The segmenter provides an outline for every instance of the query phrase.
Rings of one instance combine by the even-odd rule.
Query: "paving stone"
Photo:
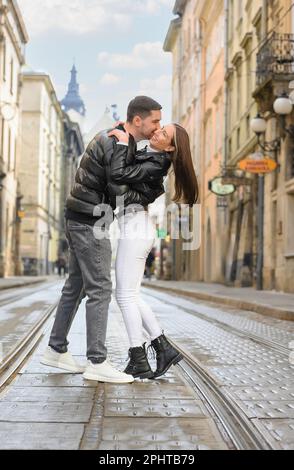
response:
[[[227,448],[222,439],[219,432],[214,423],[210,418],[199,419],[191,418],[139,418],[114,418],[106,417],[103,422],[101,448],[105,448],[105,441],[113,445],[124,446],[118,448],[133,448],[133,443],[143,441],[144,445],[148,442],[155,449],[158,442],[168,447],[169,443],[178,442],[181,448],[185,443],[189,442],[193,445],[204,445],[214,449],[221,448]]]
[[[61,373],[47,374],[41,373],[39,374],[25,374],[19,375],[15,382],[13,382],[13,386],[15,387],[34,386],[38,387],[42,386],[47,387],[76,387],[97,388],[97,382],[93,381],[88,381],[84,380],[82,374]]]
[[[89,421],[89,419],[92,407],[92,402],[79,404],[63,402],[64,403],[43,403],[21,402],[12,403],[1,401],[0,404],[0,421],[17,422],[40,422],[79,423],[85,423]]]
[[[74,450],[78,449],[84,432],[84,425],[72,423],[68,424],[58,423],[29,423],[7,422],[0,422],[0,449],[10,450],[14,449],[21,450],[52,450],[56,449],[61,450]]]
[[[133,400],[127,399],[112,399],[106,398],[105,405],[104,416],[108,417],[113,416],[117,416],[158,417],[158,416],[165,417],[193,417],[198,418],[205,417],[207,413],[201,401],[197,401],[194,399],[186,399],[182,400],[174,399],[163,399],[159,398],[155,399],[137,399]]]
[[[93,400],[95,392],[95,388],[75,387],[56,387],[58,388],[50,387],[14,387],[9,389],[6,393],[0,396],[1,402],[58,402],[88,403]]]

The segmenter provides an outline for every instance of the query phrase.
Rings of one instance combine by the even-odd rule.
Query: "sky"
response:
[[[114,104],[118,104],[118,114],[123,121],[126,116],[127,103],[136,95],[143,94],[151,96],[163,105],[163,124],[171,121],[171,85],[172,63],[171,54],[163,51],[162,47],[170,22],[174,18],[172,11],[175,0],[17,0],[23,15],[30,39],[26,47],[26,65],[34,70],[43,71],[49,74],[52,79],[59,101],[65,96],[72,66],[74,62],[78,71],[78,81],[80,85],[80,94],[85,103],[87,111],[85,127],[86,131],[90,130],[101,117],[106,107]]]

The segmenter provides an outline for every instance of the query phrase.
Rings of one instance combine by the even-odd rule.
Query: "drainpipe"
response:
[[[223,138],[223,142],[222,163],[224,167],[227,165],[228,147],[228,84],[226,79],[224,82],[224,119]],[[224,46],[224,54],[225,76],[226,76],[228,71],[229,65],[228,43],[229,35],[229,0],[224,0],[224,19],[225,23]],[[227,250],[224,251],[226,252],[222,254],[222,271],[223,279],[226,279],[226,266],[227,262],[226,257]],[[224,227],[228,227],[228,207],[224,209]],[[227,244],[229,243],[229,231],[226,232]]]
[[[227,154],[228,146],[227,142],[228,126],[228,85],[226,80],[224,86],[224,114],[225,118],[224,123],[224,132],[223,137],[224,141],[223,148],[223,163],[226,167],[227,161]],[[228,47],[229,25],[229,0],[224,0],[224,4],[225,26],[225,37],[224,52],[225,74],[226,75],[228,71],[229,60]]]
[[[259,173],[258,178],[258,223],[257,256],[256,279],[256,290],[263,290],[263,272],[264,250],[264,175]],[[263,0],[262,7],[262,12],[261,27],[262,41],[264,41],[266,37],[267,31],[267,19],[268,9],[267,0]]]

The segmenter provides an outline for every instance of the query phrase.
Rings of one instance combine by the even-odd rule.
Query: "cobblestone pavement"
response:
[[[175,367],[161,381],[136,380],[134,384],[120,385],[84,381],[81,374],[64,373],[39,363],[40,356],[47,344],[53,318],[46,335],[28,362],[20,371],[16,379],[0,396],[0,449],[7,449],[208,449],[226,449],[227,445],[200,399],[183,380]],[[121,315],[115,302],[111,302],[107,341],[110,360],[123,370],[126,364],[128,344],[126,333]],[[74,322],[70,336],[70,350],[81,362],[85,360],[85,304],[83,303]]]
[[[69,374],[39,364],[40,356],[47,344],[53,318],[45,336],[27,364],[23,366],[15,380],[0,394],[0,448],[5,449],[192,449],[227,449],[229,445],[201,399],[185,380],[179,367],[172,367],[164,377],[155,381],[137,380],[132,384],[120,385],[84,381],[81,374]],[[293,323],[265,317],[257,314],[205,302],[184,299],[164,293],[143,289],[143,294],[156,313],[166,334],[196,358],[215,380],[245,412],[268,439],[275,449],[294,449],[294,416],[293,369],[288,356],[288,343],[293,337]],[[125,328],[117,304],[113,299],[110,308],[107,341],[110,360],[122,370],[126,365],[128,344]],[[74,321],[70,337],[70,350],[80,361],[85,361],[85,304],[84,301]]]
[[[281,449],[294,449],[294,366],[290,362],[290,353],[289,344],[294,338],[294,327],[293,322],[266,317],[253,312],[247,312],[230,307],[211,303],[185,299],[165,293],[161,293],[149,289],[145,289],[146,300],[151,303],[155,311],[160,310],[160,318],[168,334],[198,360],[215,380],[239,405],[267,438],[274,448]]]

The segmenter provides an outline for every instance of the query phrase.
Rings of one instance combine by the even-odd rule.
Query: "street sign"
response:
[[[229,176],[223,176],[222,179],[222,183],[225,184],[233,184],[235,187],[240,186],[249,186],[251,185],[253,180],[245,177]]]
[[[226,196],[235,192],[236,188],[234,184],[228,183],[230,184],[223,184],[223,178],[221,177],[216,177],[210,181],[209,182],[209,190],[215,194],[219,196]]]
[[[268,157],[267,157],[260,159],[255,159],[248,157],[238,162],[238,167],[243,170],[250,173],[269,173],[273,171],[277,168],[277,163],[272,159]]]
[[[157,229],[157,234],[158,238],[164,239],[167,235],[167,231],[163,229]]]

